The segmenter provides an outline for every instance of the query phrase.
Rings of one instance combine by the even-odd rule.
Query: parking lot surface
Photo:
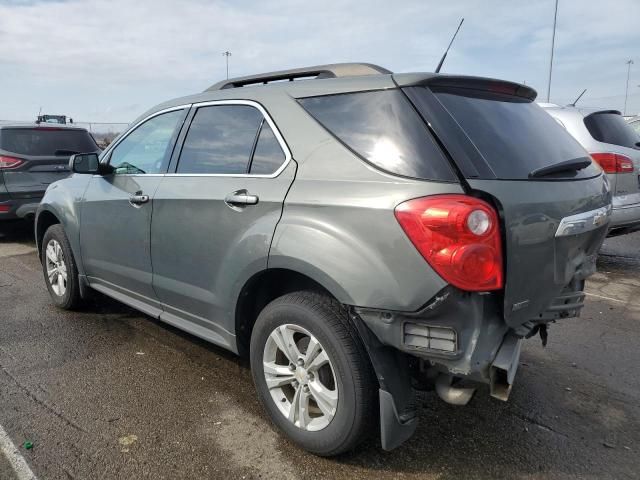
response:
[[[334,459],[322,459],[303,452],[279,435],[259,407],[246,361],[101,296],[80,312],[64,312],[51,306],[28,223],[0,224],[0,424],[39,479],[78,478],[439,478],[589,478],[640,479],[640,233],[607,240],[599,260],[599,272],[587,283],[588,301],[581,317],[551,324],[548,347],[543,348],[538,338],[527,341],[510,401],[505,403],[489,398],[487,389],[482,387],[466,408],[446,405],[431,392],[421,395],[422,411],[417,434],[398,450],[384,453],[374,439],[353,452]],[[0,453],[0,479],[13,478],[10,466]],[[20,447],[26,440],[34,443],[30,451]]]

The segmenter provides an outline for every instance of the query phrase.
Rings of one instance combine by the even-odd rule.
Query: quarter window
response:
[[[136,128],[115,147],[111,154],[110,163],[116,174],[151,174],[164,173],[171,154],[175,135],[185,110],[177,110],[155,116]]]
[[[198,108],[185,139],[178,165],[177,173],[198,174],[246,174],[248,169],[254,144],[263,118],[259,110],[247,105],[215,105]]]
[[[456,178],[446,158],[423,122],[409,102],[400,90],[385,90],[332,95],[300,99],[299,103],[321,124],[348,147],[366,161],[387,172],[409,177],[436,180],[455,181]]]
[[[285,155],[273,131],[267,122],[263,120],[262,125],[252,160],[250,170],[250,174],[255,174],[270,175],[277,171],[284,161]]]

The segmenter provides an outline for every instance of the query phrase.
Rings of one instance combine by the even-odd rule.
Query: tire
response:
[[[70,245],[63,228],[59,223],[49,227],[43,236],[41,259],[44,277],[50,295],[55,305],[62,309],[71,310],[75,309],[81,305],[80,291],[77,267]],[[47,273],[55,269],[55,273]]]
[[[377,407],[378,383],[363,344],[344,307],[337,301],[319,293],[304,291],[284,295],[269,303],[260,313],[252,331],[250,357],[252,374],[259,398],[274,424],[294,442],[309,452],[322,456],[332,456],[351,450],[376,430],[378,414]],[[308,348],[317,341],[321,348]],[[294,408],[299,404],[306,405],[306,409]],[[290,360],[296,356],[298,360],[294,366]],[[267,386],[266,369],[271,389]],[[293,346],[286,339],[294,341]]]

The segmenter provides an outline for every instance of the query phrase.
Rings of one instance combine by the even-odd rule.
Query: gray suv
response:
[[[506,401],[517,369],[522,339],[538,334],[546,341],[548,322],[578,315],[584,303],[584,279],[595,271],[596,254],[607,232],[611,200],[609,182],[582,147],[533,101],[537,93],[527,86],[491,79],[423,73],[395,74],[371,64],[336,64],[231,79],[214,85],[203,93],[166,102],[145,113],[100,155],[75,155],[70,162],[74,175],[49,187],[36,216],[36,236],[46,283],[54,303],[63,308],[76,308],[92,289],[249,359],[258,397],[274,423],[291,439],[311,452],[327,456],[344,452],[378,429],[383,449],[394,449],[413,434],[418,419],[414,388],[433,387],[444,401],[464,405],[472,397],[474,382],[489,384],[490,395]]]

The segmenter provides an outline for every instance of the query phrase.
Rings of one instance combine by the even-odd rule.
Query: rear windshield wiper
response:
[[[55,149],[54,155],[58,156],[67,155],[72,155],[80,153],[80,152],[72,150],[60,149],[56,150]]]
[[[577,171],[588,167],[591,163],[591,159],[584,157],[569,160],[543,167],[536,169],[529,173],[529,178],[537,178],[542,177],[556,173],[567,171]]]

